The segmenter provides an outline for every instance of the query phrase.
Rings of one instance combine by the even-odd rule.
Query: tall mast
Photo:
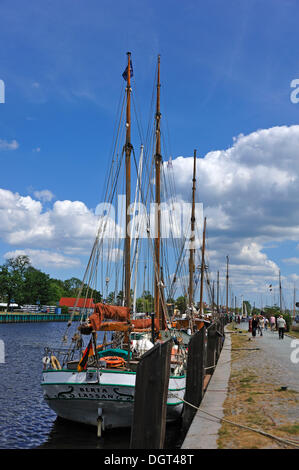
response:
[[[126,90],[127,94],[126,113],[126,132],[125,155],[126,181],[126,227],[125,250],[125,305],[130,308],[131,306],[130,283],[131,274],[130,269],[130,254],[131,242],[129,230],[128,231],[130,220],[129,209],[131,198],[131,152],[132,148],[131,139],[131,54],[129,51],[127,54],[128,58],[127,75],[127,86]]]
[[[294,291],[293,306],[293,321],[295,321],[296,313],[296,288],[294,283]]]
[[[229,277],[228,270],[229,258],[230,257],[226,256],[227,263],[226,276],[226,312],[228,315],[228,293]]]
[[[219,271],[217,271],[217,313],[219,313]]]
[[[204,257],[205,253],[205,246],[206,226],[206,218],[205,216],[204,221],[203,237],[202,248],[202,254],[201,271],[201,275],[200,294],[200,313],[202,316],[203,312],[203,289],[204,277],[205,261]]]
[[[193,278],[194,276],[194,259],[195,249],[194,245],[195,241],[195,202],[196,180],[196,150],[194,150],[193,171],[193,176],[192,183],[193,181],[192,190],[192,201],[191,224],[190,248],[189,269],[189,307],[191,308],[193,304],[194,300]]]
[[[282,293],[281,278],[281,274],[279,269],[279,288],[280,304],[280,313],[282,313]]]
[[[161,329],[162,327],[162,318],[160,318],[160,248],[161,226],[161,221],[160,204],[161,200],[160,195],[161,191],[160,182],[160,174],[162,158],[161,153],[161,144],[160,121],[161,117],[160,108],[160,57],[158,54],[157,86],[156,117],[155,115],[156,125],[156,138],[155,161],[155,225],[156,229],[155,238],[155,291],[154,295],[155,299],[154,306],[155,304],[155,314]]]

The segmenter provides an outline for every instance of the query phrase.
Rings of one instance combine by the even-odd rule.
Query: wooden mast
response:
[[[281,273],[279,269],[279,290],[280,306],[280,312],[282,315],[282,292],[281,277]]]
[[[294,287],[293,302],[293,321],[295,321],[296,313],[296,289],[295,284],[294,282]]]
[[[130,220],[129,210],[131,195],[131,152],[132,148],[131,139],[131,54],[129,51],[127,54],[128,58],[127,75],[127,86],[126,90],[127,94],[126,113],[126,132],[125,155],[126,181],[126,226],[125,249],[125,305],[129,308],[131,308],[130,281],[131,276],[130,267],[130,255],[131,243],[129,229],[128,231]]]
[[[158,54],[157,86],[157,90],[156,113],[155,117],[156,123],[156,137],[155,160],[155,285],[154,300],[155,314],[161,329],[163,328],[163,324],[160,312],[160,248],[161,226],[161,216],[160,209],[161,195],[160,197],[161,189],[160,185],[161,175],[160,177],[162,159],[161,152],[161,144],[160,121],[161,117],[160,108],[160,57]]]
[[[196,150],[194,150],[193,171],[193,176],[192,183],[193,181],[192,190],[192,201],[191,224],[190,248],[189,267],[189,307],[192,308],[194,300],[194,293],[193,282],[195,266],[194,267],[194,262],[195,246],[194,248],[195,240],[195,202],[196,180]]]
[[[217,271],[217,313],[219,313],[219,271]]]
[[[226,274],[226,312],[228,315],[228,291],[229,281],[228,266],[229,262],[229,258],[230,257],[226,256],[227,263]]]
[[[205,246],[206,226],[206,218],[205,216],[204,221],[203,237],[202,248],[202,253],[201,270],[201,274],[200,293],[200,315],[203,315],[203,287],[204,279],[205,261],[204,257],[205,253]]]

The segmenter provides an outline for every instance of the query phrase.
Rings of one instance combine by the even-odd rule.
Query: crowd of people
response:
[[[261,336],[263,336],[263,331],[268,329],[268,325],[271,331],[278,331],[279,335],[279,339],[284,339],[284,332],[286,328],[286,322],[282,315],[279,315],[278,318],[271,316],[270,319],[261,315],[253,315],[251,322],[251,326],[252,336],[256,338],[257,332]]]

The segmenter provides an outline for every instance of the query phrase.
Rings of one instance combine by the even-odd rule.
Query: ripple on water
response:
[[[44,354],[44,347],[59,344],[66,328],[66,323],[50,323],[14,324],[0,324],[0,337],[5,343],[5,363],[0,365],[0,449],[61,448],[85,448],[120,449],[129,448],[130,430],[106,432],[103,438],[99,440],[96,435],[96,428],[73,423],[57,418],[55,413],[44,402],[42,389],[40,385],[42,370],[42,358]]]

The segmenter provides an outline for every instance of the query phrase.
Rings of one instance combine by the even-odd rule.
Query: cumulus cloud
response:
[[[0,189],[0,218],[2,222],[0,226],[0,238],[8,244],[18,246],[30,248],[43,247],[54,249],[66,247],[77,247],[86,248],[86,243],[90,244],[96,233],[97,222],[97,218],[92,211],[87,208],[84,203],[77,201],[56,201],[51,209],[43,211],[42,201],[38,201],[29,196],[24,197],[8,190]]]
[[[197,160],[197,200],[203,203],[204,214],[207,218],[208,263],[213,275],[219,270],[225,271],[225,260],[227,254],[230,258],[230,277],[234,286],[247,289],[249,293],[265,289],[267,284],[278,276],[279,266],[264,252],[268,246],[290,240],[299,243],[299,186],[298,182],[299,168],[299,125],[276,127],[258,130],[248,135],[240,135],[234,139],[231,147],[227,149],[212,151]],[[15,248],[22,249],[51,250],[55,253],[63,252],[63,256],[88,252],[94,239],[98,225],[98,216],[81,201],[60,200],[53,203],[53,195],[49,190],[35,191],[34,197],[20,195],[0,188],[0,238]],[[190,202],[192,182],[193,158],[180,156],[173,159],[171,169],[165,164],[165,173],[171,170],[175,183],[178,202]],[[107,236],[118,232],[118,227],[108,217],[106,226]],[[296,265],[298,258],[284,258],[285,263]],[[44,209],[43,202],[52,202],[51,208]],[[118,260],[120,253],[114,252],[112,257]],[[163,221],[168,227],[169,223],[163,216]]]
[[[51,251],[41,250],[26,249],[24,250],[16,250],[5,253],[4,256],[7,259],[16,257],[22,255],[27,255],[30,259],[31,262],[34,267],[41,268],[47,267],[60,269],[61,268],[66,269],[79,266],[80,264],[80,260],[64,256],[63,254]]]
[[[224,264],[226,254],[230,255],[232,265],[231,270],[239,273],[243,271],[242,282],[246,277],[246,273],[251,273],[252,277],[256,276],[256,288],[261,281],[261,277],[270,278],[278,274],[278,265],[268,258],[263,250],[267,243],[288,240],[299,241],[299,186],[298,182],[299,168],[298,150],[299,146],[299,125],[258,130],[246,136],[240,135],[234,139],[232,146],[228,149],[209,152],[204,157],[197,160],[197,193],[204,206],[204,213],[207,218],[210,245],[217,254],[214,259],[215,265]],[[193,157],[179,157],[172,160],[173,172],[177,190],[182,198],[190,198],[193,164]]]

